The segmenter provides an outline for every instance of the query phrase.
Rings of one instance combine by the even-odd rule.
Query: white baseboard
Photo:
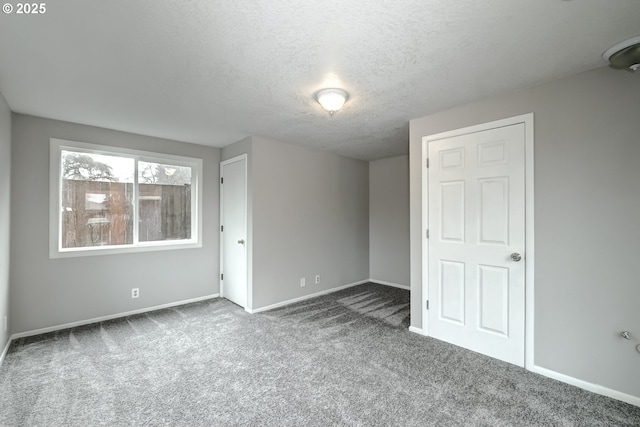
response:
[[[213,294],[205,296],[154,306],[116,314],[98,317],[85,320],[68,323],[14,334],[10,337],[10,342],[15,339],[37,335],[75,327],[114,319],[163,309],[187,304],[202,301],[219,297],[219,294]]]
[[[3,351],[0,355],[0,366],[1,366],[9,349],[10,346],[13,339],[13,336],[10,336]]]
[[[631,395],[615,390],[579,379],[535,365],[533,365],[531,371],[550,378],[566,383],[591,392],[618,400],[640,407],[640,397]]]
[[[375,283],[392,287],[394,287],[407,290],[411,290],[409,286],[380,280],[374,279],[369,279],[369,281]]]
[[[602,386],[582,380],[554,371],[535,365],[528,369],[529,371],[566,383],[591,392],[618,400],[640,407],[640,397],[628,394]],[[408,331],[426,336],[423,329],[412,326],[410,326]]]
[[[412,326],[410,326],[409,329],[409,331],[417,334],[424,335],[423,329]]]
[[[367,283],[371,280],[368,279],[344,285],[334,288],[322,291],[308,295],[292,299],[255,309],[246,309],[244,310],[252,314],[258,313],[285,306],[306,300],[320,296],[332,293],[355,286]]]

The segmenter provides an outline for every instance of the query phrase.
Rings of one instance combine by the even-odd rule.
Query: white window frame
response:
[[[64,258],[73,257],[167,250],[198,248],[202,248],[202,177],[203,163],[202,159],[101,145],[55,138],[50,138],[50,144],[49,241],[49,258]],[[133,191],[134,226],[133,230],[134,240],[132,244],[120,245],[96,246],[73,248],[62,248],[61,198],[61,154],[63,150],[72,151],[82,151],[97,154],[133,158],[135,163]],[[138,161],[142,161],[191,167],[192,172],[191,203],[191,239],[138,242],[138,234],[137,220],[139,216],[138,191],[138,172],[137,167]]]

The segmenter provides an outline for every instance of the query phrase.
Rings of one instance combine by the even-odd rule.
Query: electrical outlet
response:
[[[320,284],[320,275],[316,275],[315,278],[315,284]]]
[[[138,298],[139,296],[139,288],[132,288],[131,291],[131,298]]]
[[[306,280],[303,276],[301,279],[300,277],[300,287],[305,287],[306,285]]]

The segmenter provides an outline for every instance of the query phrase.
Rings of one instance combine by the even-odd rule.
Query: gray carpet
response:
[[[329,426],[336,425],[359,426],[625,426],[640,425],[640,408],[599,396],[454,346],[408,332],[409,291],[368,284],[261,314],[251,315],[226,300],[217,299],[14,341],[0,371],[0,424],[10,426],[139,426]]]

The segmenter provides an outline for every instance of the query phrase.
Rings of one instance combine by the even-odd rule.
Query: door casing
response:
[[[513,117],[422,137],[421,173],[422,177],[422,224],[421,228],[422,240],[422,334],[429,335],[427,303],[429,299],[429,247],[426,235],[429,225],[429,207],[428,196],[429,180],[427,167],[428,151],[428,144],[432,141],[439,140],[521,123],[525,125],[525,255],[526,259],[525,276],[525,369],[532,370],[534,365],[534,254],[534,155],[533,113]]]

